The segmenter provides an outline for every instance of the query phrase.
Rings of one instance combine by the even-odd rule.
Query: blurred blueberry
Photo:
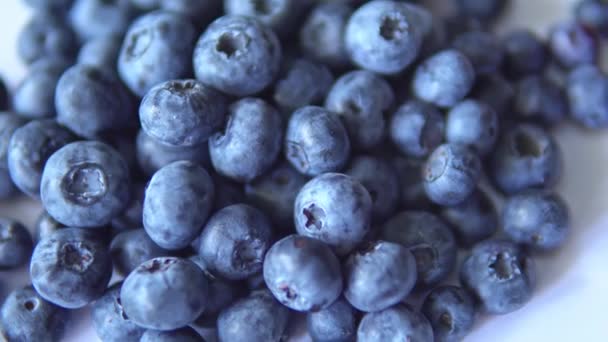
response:
[[[548,43],[553,57],[564,66],[570,68],[581,65],[595,62],[598,54],[598,43],[595,36],[585,28],[582,24],[575,22],[567,22],[556,25],[552,30],[550,34]]]
[[[601,128],[608,127],[608,76],[598,67],[591,65],[586,65],[575,68],[568,76],[567,79],[566,90],[569,102],[570,112],[571,117],[578,123],[588,128]]]
[[[472,100],[465,100],[454,106],[448,113],[446,120],[446,139],[448,143],[467,145],[477,152],[480,156],[484,156],[492,151],[499,135],[499,120],[498,116],[492,107],[480,101]]]
[[[253,17],[276,32],[279,36],[288,37],[292,33],[299,23],[301,16],[314,1],[308,0],[255,0],[251,1],[235,0],[224,0],[224,10],[227,15],[235,15]]]
[[[27,263],[31,255],[33,248],[33,242],[32,237],[27,228],[20,223],[14,220],[0,217],[0,270],[8,270],[17,268]]]
[[[127,30],[132,18],[136,13],[134,8],[129,0],[75,0],[69,12],[69,21],[71,26],[82,41],[114,35],[121,35]]]
[[[78,55],[77,62],[81,64],[87,64],[99,66],[104,66],[116,70],[118,58],[122,42],[121,37],[112,35],[110,36],[105,36],[92,39],[86,42],[81,48]]]
[[[303,58],[299,58],[289,62],[275,84],[273,97],[274,101],[282,110],[290,112],[307,105],[318,105],[324,100],[328,92],[334,81],[333,76],[328,68],[324,65]]]
[[[505,50],[505,70],[508,76],[518,78],[520,77],[539,73],[547,62],[548,54],[544,42],[531,31],[526,29],[519,29],[511,32],[503,38],[502,43]]]
[[[194,330],[188,327],[178,329],[166,331],[150,330],[145,331],[141,337],[140,342],[205,342],[203,338]]]
[[[475,70],[477,75],[494,73],[501,68],[505,53],[505,49],[501,42],[491,33],[480,31],[471,31],[459,35],[452,41],[452,47],[460,51],[468,57],[472,64]]]
[[[29,21],[23,28],[20,33],[17,40],[17,52],[19,56],[26,64],[30,64],[42,58],[48,58],[55,57],[65,59],[69,61],[73,59],[78,49],[78,42],[74,33],[58,15],[47,12],[41,12],[31,17]]]
[[[516,93],[513,104],[516,114],[522,118],[534,120],[551,125],[555,125],[563,121],[569,113],[567,98],[563,90],[551,82],[540,76],[530,76],[518,81],[516,88]]]
[[[442,143],[446,126],[443,114],[436,108],[430,104],[415,100],[410,100],[399,107],[392,117],[390,124],[390,136],[392,141],[401,153],[409,157],[424,157],[429,154]]]
[[[458,205],[450,207],[442,207],[441,214],[445,221],[449,223],[459,242],[464,246],[471,246],[476,243],[491,237],[497,230],[499,224],[497,211],[488,195],[481,190],[477,190],[466,199],[465,201]]]

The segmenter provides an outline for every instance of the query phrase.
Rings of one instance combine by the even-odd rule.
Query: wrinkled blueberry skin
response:
[[[76,61],[81,64],[87,64],[106,67],[117,71],[116,67],[121,47],[122,41],[120,36],[106,36],[89,40],[81,47]]]
[[[343,288],[343,281],[339,261],[330,248],[321,241],[304,236],[290,235],[278,241],[270,248],[265,257],[263,271],[265,283],[278,301],[292,310],[304,312],[315,312],[328,307],[340,296]]]
[[[504,206],[502,214],[502,226],[506,235],[516,243],[521,244],[542,250],[552,250],[561,247],[564,243],[570,232],[570,219],[567,205],[557,194],[549,192],[536,190],[530,190],[513,196],[507,199]]]
[[[157,85],[150,90],[143,99],[139,108],[139,115],[143,131],[149,136],[161,143],[171,146],[182,147],[199,145],[207,141],[210,136],[222,126],[227,109],[226,99],[218,92],[195,80],[187,80],[172,80]]]
[[[274,102],[284,111],[291,112],[301,107],[309,105],[318,105],[324,100],[330,88],[334,82],[334,78],[327,66],[304,58],[300,58],[289,62],[275,84],[273,96]]]
[[[395,146],[406,156],[418,158],[427,156],[429,154],[442,143],[446,126],[443,114],[436,108],[432,105],[416,100],[412,100],[401,105],[393,115],[390,124],[390,137]]]
[[[283,138],[283,125],[281,115],[276,109],[263,100],[255,98],[246,98],[233,103],[229,108],[225,125],[222,131],[212,135],[209,141],[209,151],[212,165],[217,172],[226,177],[239,182],[248,182],[260,176],[270,169],[280,155]]]
[[[414,61],[419,53],[423,38],[423,33],[420,25],[416,25],[420,22],[419,14],[407,5],[396,1],[381,0],[367,3],[358,8],[349,19],[345,29],[344,38],[346,50],[352,62],[364,69],[381,74],[396,74],[402,71]]]
[[[369,71],[355,70],[342,75],[331,88],[325,101],[325,107],[330,111],[339,115],[347,130],[353,146],[362,149],[368,149],[378,144],[385,137],[386,126],[384,114],[393,105],[395,96],[393,90],[388,82],[382,78]]]
[[[463,202],[474,190],[481,176],[481,163],[478,155],[465,145],[449,143],[439,146],[428,158],[423,168],[424,188],[427,195],[431,201],[437,204],[448,206],[456,205]]]
[[[207,223],[201,234],[200,241],[199,254],[210,271],[228,279],[237,280],[246,279],[262,270],[264,255],[272,243],[272,227],[266,216],[260,211],[250,206],[242,204],[237,204],[222,209],[214,214]]]
[[[7,341],[57,341],[61,339],[65,330],[68,313],[62,309],[45,300],[29,285],[24,287],[16,289],[10,293],[4,301],[0,313],[0,336]]]
[[[529,301],[535,286],[535,268],[532,260],[518,246],[511,242],[505,241],[487,240],[476,245],[464,262],[460,271],[460,279],[464,287],[472,293],[481,304],[483,311],[492,314],[506,314],[519,309]]]
[[[242,97],[258,93],[271,84],[278,73],[281,61],[281,46],[274,32],[254,18],[232,15],[227,15],[217,19],[209,25],[196,44],[193,57],[194,65],[194,72],[198,80],[226,94]]]
[[[576,122],[588,128],[601,128],[608,127],[608,78],[598,67],[590,65],[585,65],[574,69],[569,75],[567,79],[566,90],[570,107],[570,115]]]
[[[172,257],[159,257],[145,262],[136,268],[125,280],[121,289],[120,299],[126,316],[139,326],[149,329],[160,330],[173,330],[183,327],[192,322],[202,313],[208,300],[208,282],[203,272],[196,264],[189,260]]]
[[[565,67],[570,68],[586,64],[591,64],[596,61],[598,54],[598,43],[595,36],[581,24],[576,22],[565,22],[554,27],[549,36],[548,44],[553,58]]]
[[[515,95],[515,85],[500,74],[496,73],[497,74],[482,75],[476,79],[475,85],[471,92],[470,97],[479,101],[483,102],[491,107],[500,117],[503,117],[510,114],[512,100]]]
[[[212,274],[202,258],[198,255],[195,255],[188,258],[203,270],[208,281],[208,301],[204,313],[193,323],[189,325],[194,328],[194,329],[209,318],[216,318],[220,311],[227,307],[242,296],[243,292],[242,285],[241,283],[225,279],[216,275]]]
[[[300,190],[307,181],[307,178],[299,173],[287,163],[281,163],[259,178],[252,182],[245,185],[245,192],[248,202],[267,213],[274,223],[277,229],[288,231],[293,228],[293,216],[295,199]]]
[[[400,195],[399,176],[397,172],[390,163],[378,157],[367,155],[361,155],[354,158],[345,173],[363,185],[370,195],[372,203],[372,217],[376,222],[384,220],[393,214],[399,205]]]
[[[547,50],[543,42],[535,34],[528,30],[520,29],[510,33],[503,39],[502,44],[505,50],[505,72],[510,76],[516,78],[523,76],[531,75],[539,73],[547,62],[548,56]]]
[[[150,238],[158,245],[163,248],[173,250],[184,248],[190,244],[200,232],[210,213],[213,205],[215,190],[212,179],[205,169],[189,161],[178,161],[165,166],[155,173],[146,188],[143,209],[143,225]]]
[[[56,231],[65,227],[64,225],[58,222],[54,219],[44,210],[39,216],[34,227],[33,238],[36,243],[44,239],[51,234]]]
[[[53,14],[43,12],[32,17],[26,26],[22,29],[17,41],[17,53],[23,62],[30,64],[42,58],[55,57],[68,60],[72,60],[78,50],[78,45],[76,37],[73,31],[63,22],[61,18]]]
[[[530,188],[547,188],[553,186],[560,178],[562,171],[562,163],[561,150],[551,135],[540,127],[529,124],[520,124],[504,131],[495,151],[492,156],[491,174],[495,183],[502,192],[509,194],[515,193]]]
[[[182,160],[186,160],[208,168],[211,164],[210,163],[209,149],[207,143],[196,146],[179,146],[179,147],[162,144],[150,137],[145,132],[140,131],[136,138],[136,155],[139,166],[144,173],[150,176],[163,167],[174,162]]]
[[[462,100],[469,92],[472,88],[475,78],[475,71],[473,66],[469,59],[462,53],[453,49],[447,49],[439,52],[431,56],[416,67],[412,81],[412,90],[415,95],[422,100],[443,108],[453,106]]]
[[[353,8],[348,4],[335,1],[321,3],[314,7],[300,28],[299,37],[300,47],[307,56],[335,68],[339,69],[344,68],[350,65],[350,61],[344,45],[344,33],[347,22],[353,12]]]
[[[425,209],[431,206],[432,204],[425,193],[422,172],[424,164],[424,160],[412,158],[406,158],[399,156],[391,158],[390,162],[396,171],[399,179],[400,205],[397,207],[416,209]]]
[[[66,60],[56,58],[44,58],[32,64],[29,68],[28,74],[15,91],[12,99],[14,108],[17,114],[23,117],[32,119],[53,117],[56,113],[55,104],[55,89],[58,82],[65,69],[69,66]]]
[[[68,15],[69,21],[73,29],[82,41],[86,41],[91,39],[123,34],[126,30],[136,12],[129,0],[114,0],[110,1],[102,0],[75,0]]]
[[[406,341],[414,341],[429,342],[433,341],[433,330],[428,320],[421,314],[415,311],[410,307],[406,305],[400,304],[378,312],[373,312],[365,314],[359,325],[357,332],[357,342],[364,342]]]
[[[59,149],[69,143],[75,140],[75,136],[70,131],[56,123],[54,120],[46,119],[48,120],[38,120],[32,121],[17,129],[13,134],[9,145],[7,158],[9,171],[14,184],[24,193],[34,198],[40,197],[40,185],[43,169],[48,158]]]
[[[110,247],[110,253],[112,257],[113,264],[116,272],[122,275],[127,275],[143,262],[161,256],[167,256],[169,252],[161,248],[153,242],[147,234],[144,229],[134,229],[118,233],[112,240]]]
[[[149,330],[145,331],[141,337],[140,342],[205,342],[205,340],[191,328],[187,327],[179,329],[168,331]]]
[[[81,308],[103,295],[112,273],[112,261],[106,246],[92,231],[75,228],[65,228],[55,232],[38,242],[31,257],[30,272],[32,283],[37,292],[45,299],[58,306],[70,309]]]
[[[103,341],[139,341],[145,330],[144,328],[137,326],[134,322],[129,319],[125,313],[120,299],[120,295],[122,283],[117,283],[107,289],[102,297],[95,301],[91,306],[91,318],[93,326],[98,337]]]
[[[453,342],[462,341],[469,332],[473,329],[476,313],[475,302],[472,296],[463,289],[455,286],[440,286],[429,293],[423,303],[420,311],[427,317],[433,329],[435,341],[440,342]]]
[[[307,330],[309,334],[314,342],[351,342],[355,341],[356,333],[356,313],[352,306],[344,299],[338,299],[331,305],[325,309],[315,312],[307,314]]]
[[[5,218],[0,218],[0,270],[7,270],[16,268],[24,264],[29,260],[33,247],[32,237],[27,228],[17,221]]]
[[[516,88],[516,93],[513,104],[516,114],[523,119],[535,120],[550,125],[555,125],[563,121],[568,114],[569,110],[567,98],[561,88],[541,76],[529,76],[519,81]]]
[[[253,291],[249,296],[239,300],[221,312],[217,321],[218,333],[219,341],[240,341],[263,342],[277,342],[281,341],[289,319],[289,310],[276,301],[272,294],[266,290]]]
[[[251,17],[256,19],[260,22],[268,27],[281,36],[288,37],[293,31],[299,23],[301,14],[304,13],[312,2],[309,0],[279,0],[269,1],[265,0],[257,1],[227,0],[223,0],[226,15],[235,15]]]
[[[469,146],[481,156],[484,156],[491,152],[498,138],[499,132],[499,119],[497,114],[492,107],[480,101],[472,100],[465,100],[450,109],[446,118],[446,139],[448,143],[460,144]]]
[[[501,66],[505,55],[504,48],[500,41],[491,33],[480,31],[471,31],[459,35],[452,41],[452,47],[460,51],[469,58],[474,68],[477,75],[495,73]]]
[[[130,192],[130,180],[128,167],[122,157],[111,147],[103,143],[95,141],[80,141],[66,145],[54,153],[47,161],[42,174],[40,194],[43,206],[54,219],[67,226],[78,227],[100,227],[105,225],[126,208],[129,202]]]
[[[57,84],[55,95],[55,102],[58,122],[82,137],[91,138],[99,137],[102,133],[132,127],[137,124],[133,100],[128,92],[113,71],[102,67],[90,65],[75,65],[64,72]]]
[[[454,235],[449,227],[438,216],[424,211],[405,211],[398,214],[385,223],[381,232],[381,239],[392,242],[398,243],[410,249],[416,260],[416,268],[418,273],[417,284],[420,288],[432,285],[446,278],[454,268],[456,259],[457,247]]]
[[[575,9],[575,14],[577,21],[583,24],[587,28],[604,37],[608,35],[608,4],[600,0],[583,0],[578,2]]]
[[[195,30],[187,16],[172,12],[164,11],[157,11],[142,15],[132,23],[127,32],[121,50],[118,61],[118,72],[122,80],[131,91],[137,95],[142,97],[154,86],[165,81],[187,77],[191,71],[192,44],[195,39]]]
[[[455,0],[456,5],[459,12],[462,16],[474,18],[485,21],[494,19],[502,13],[509,1],[507,0]]]
[[[307,183],[297,195],[294,207],[294,217],[296,229],[299,234],[321,240],[328,245],[339,255],[346,255],[362,241],[371,228],[372,200],[370,194],[364,186],[353,178],[344,174],[334,173],[327,173],[316,177]]]
[[[464,246],[471,246],[476,243],[491,237],[498,230],[499,219],[497,211],[488,195],[481,190],[477,190],[463,202],[455,206],[441,208],[441,215],[446,222],[449,223],[459,243]]]
[[[285,144],[284,149],[285,157],[292,166],[301,173],[308,176],[315,176],[323,173],[339,171],[345,166],[350,155],[351,145],[346,129],[337,115],[321,107],[307,106],[295,111],[289,121],[285,135]]]
[[[414,287],[417,278],[415,258],[407,248],[399,244],[383,241],[376,241],[360,250],[350,254],[344,265],[344,275],[345,283],[344,296],[353,307],[363,312],[373,312],[386,309],[402,301]]]

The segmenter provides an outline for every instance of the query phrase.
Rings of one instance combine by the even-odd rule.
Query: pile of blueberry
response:
[[[418,1],[355,0],[25,0],[36,12],[20,34],[17,52],[30,71],[12,95],[0,88],[0,197],[8,200],[19,191],[41,202],[44,208],[33,237],[20,222],[0,218],[0,270],[15,269],[29,262],[31,285],[11,292],[0,309],[0,333],[7,341],[58,341],[69,328],[69,311],[89,306],[95,330],[103,341],[179,341],[268,342],[288,340],[297,328],[298,313],[306,313],[307,333],[316,342],[460,341],[470,332],[479,314],[507,314],[529,302],[536,286],[533,254],[562,247],[570,231],[567,204],[551,189],[560,178],[562,157],[550,129],[568,120],[591,129],[608,127],[608,77],[596,64],[601,39],[608,36],[608,3],[602,0],[583,0],[577,5],[574,18],[555,26],[546,42],[525,29],[500,37],[490,32],[497,18],[509,4],[507,0],[455,0],[453,17],[441,18]],[[448,285],[453,274],[459,274],[458,285]],[[459,250],[467,255],[458,263]]]

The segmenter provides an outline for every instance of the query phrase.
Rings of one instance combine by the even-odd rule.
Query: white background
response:
[[[558,189],[571,207],[573,233],[568,245],[557,253],[537,258],[538,288],[531,302],[521,310],[506,316],[482,318],[466,341],[492,342],[497,341],[608,341],[608,132],[589,132],[566,124],[555,132],[564,153],[565,173]],[[25,69],[18,59],[15,48],[18,33],[30,14],[19,0],[0,0],[0,73],[13,88],[24,75]],[[544,35],[552,22],[568,19],[575,0],[515,0],[501,26],[501,32],[518,27],[528,27]],[[0,203],[0,215],[16,218],[31,228],[40,211],[40,207],[27,199],[19,199]],[[84,310],[76,314],[80,319],[70,330],[67,340],[93,342],[97,340],[95,334],[88,326],[88,312]],[[7,288],[28,282],[27,275],[23,272],[0,272],[0,282],[9,284]]]

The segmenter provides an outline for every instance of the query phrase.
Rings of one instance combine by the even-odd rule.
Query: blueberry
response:
[[[89,64],[99,66],[103,66],[117,70],[116,67],[122,41],[118,36],[104,36],[87,41],[80,49],[77,60],[79,64]]]
[[[192,322],[202,313],[207,304],[208,282],[203,272],[196,264],[189,260],[172,257],[159,257],[145,262],[136,268],[125,280],[122,287],[120,297],[125,313],[131,320],[141,327],[158,330],[173,330],[183,327]]]
[[[460,14],[465,17],[470,17],[485,21],[494,19],[500,15],[504,10],[509,2],[509,0],[454,0],[455,3]]]
[[[99,338],[103,341],[138,341],[144,333],[145,329],[135,324],[125,313],[121,302],[120,295],[122,283],[117,283],[107,289],[101,298],[95,301],[91,306],[91,316],[93,327]]]
[[[492,178],[500,190],[505,193],[515,193],[528,188],[545,188],[553,186],[561,176],[562,168],[561,150],[551,135],[540,127],[529,124],[520,124],[505,130],[492,157]]]
[[[583,24],[588,29],[603,36],[608,36],[608,4],[601,0],[583,0],[578,2],[575,9],[575,14],[577,21]]]
[[[34,15],[20,33],[17,42],[17,52],[19,56],[26,64],[30,64],[44,57],[54,57],[72,60],[77,52],[78,46],[76,37],[73,31],[63,22],[62,18],[50,13],[42,12]]]
[[[473,66],[467,57],[462,53],[456,50],[450,49],[441,51],[430,57],[417,66],[412,81],[412,88],[413,92],[419,99],[436,105],[440,107],[450,107],[456,104],[464,98],[470,91],[474,83],[475,77],[475,72]]]
[[[441,210],[441,215],[446,222],[450,224],[459,242],[465,246],[469,246],[486,239],[490,237],[497,231],[498,225],[498,215],[494,206],[488,195],[483,191],[477,190],[466,199],[465,201],[458,205],[450,207],[443,207]]]
[[[415,258],[407,248],[399,244],[383,241],[376,241],[362,249],[351,254],[346,261],[344,267],[345,288],[344,295],[350,304],[358,310],[366,312],[373,312],[383,310],[404,300],[414,287],[417,278]]]
[[[523,76],[536,74],[540,72],[547,62],[548,58],[547,50],[543,42],[531,31],[524,29],[520,29],[512,32],[505,36],[502,41],[505,51],[505,68],[506,72],[509,76],[517,78]]]
[[[400,156],[396,156],[391,159],[391,164],[397,172],[399,179],[400,204],[398,207],[417,209],[424,209],[432,205],[425,192],[422,172],[424,164],[424,160],[412,158],[405,158]]]
[[[396,74],[402,71],[414,61],[420,52],[423,36],[422,28],[418,24],[420,19],[417,12],[412,10],[408,5],[397,1],[377,0],[364,4],[353,13],[346,26],[344,39],[347,52],[354,63],[363,68],[380,74]]]
[[[226,177],[239,182],[248,182],[260,176],[270,169],[280,155],[283,137],[283,125],[281,115],[277,110],[263,100],[255,98],[244,98],[232,104],[229,108],[225,125],[222,131],[212,135],[209,141],[209,150],[213,167],[217,172]]]
[[[476,245],[464,262],[461,268],[460,275],[462,284],[478,299],[484,311],[491,314],[505,314],[517,310],[526,304],[530,299],[535,286],[535,270],[533,262],[517,245],[507,241],[488,240]]]
[[[141,131],[137,134],[136,141],[136,155],[139,166],[146,175],[152,175],[161,168],[176,161],[187,160],[205,167],[210,167],[210,162],[209,149],[207,143],[196,146],[173,146],[165,145],[148,136],[145,132]]]
[[[129,173],[126,163],[116,151],[106,144],[95,141],[81,141],[68,144],[57,151],[48,159],[42,174],[41,185],[41,200],[48,213],[59,222],[68,226],[81,227],[99,227],[108,223],[127,207],[129,198]]]
[[[206,84],[228,94],[236,96],[248,96],[259,92],[271,84],[279,70],[281,59],[281,46],[274,32],[254,18],[232,15],[228,15],[219,18],[209,25],[197,42],[194,52],[194,71],[197,79]]]
[[[569,102],[570,114],[576,122],[588,128],[599,128],[608,127],[608,77],[598,67],[590,65],[585,65],[574,69],[567,78],[566,90]]]
[[[10,141],[15,131],[26,123],[24,119],[9,112],[0,112],[0,169],[8,169],[8,158],[7,156],[9,151]]]
[[[356,335],[356,322],[355,311],[351,305],[344,299],[338,299],[331,305],[325,309],[315,312],[307,314],[307,330],[309,334],[314,342],[354,342]]]
[[[161,248],[153,242],[147,234],[144,229],[135,229],[122,232],[116,235],[112,240],[110,247],[110,252],[115,269],[118,274],[127,275],[143,262],[157,257],[169,255],[169,252]]]
[[[531,190],[514,195],[508,198],[505,203],[502,214],[502,226],[504,231],[507,236],[517,243],[522,244],[543,250],[548,250],[555,249],[563,245],[570,232],[570,219],[567,205],[557,194],[549,192],[536,190]]]
[[[252,207],[242,204],[238,204],[224,208],[217,212],[210,218],[202,232],[200,240],[199,254],[210,271],[228,279],[241,280],[258,273],[262,270],[264,255],[272,243],[272,228],[269,221],[263,213]]]
[[[135,10],[129,0],[75,0],[69,12],[69,21],[72,27],[81,39],[84,41],[95,38],[114,35],[122,35],[127,29],[132,17],[135,15]]]
[[[203,338],[192,329],[187,327],[175,330],[167,331],[149,330],[145,331],[141,337],[140,342],[206,342]]]
[[[67,312],[42,298],[31,286],[26,286],[12,291],[4,301],[0,313],[0,337],[2,337],[7,341],[57,341],[62,339],[66,324],[67,318]]]
[[[277,228],[287,230],[293,228],[293,219],[294,205],[297,194],[307,181],[307,178],[299,173],[286,163],[281,163],[253,182],[246,184],[245,189],[245,193],[249,202],[267,213],[276,225]]]
[[[424,186],[425,192],[432,202],[445,206],[456,205],[463,202],[474,190],[480,178],[481,172],[481,163],[478,155],[465,145],[451,143],[439,146],[430,156],[425,163],[423,170]]]
[[[570,68],[581,65],[595,62],[598,54],[598,43],[595,36],[585,28],[582,24],[575,22],[566,22],[555,26],[550,33],[548,43],[553,57],[564,66]]]
[[[513,105],[517,115],[524,119],[529,119],[536,120],[551,125],[556,125],[565,119],[569,111],[567,99],[563,91],[556,85],[541,76],[529,76],[519,81],[517,85],[516,92]]]
[[[80,308],[102,296],[110,279],[112,271],[112,261],[107,249],[103,242],[91,231],[77,228],[67,228],[58,230],[44,238],[36,245],[31,259],[30,272],[33,286],[43,298],[56,305],[70,309]]]
[[[285,135],[284,153],[286,158],[295,169],[308,176],[313,176],[328,172],[338,171],[344,167],[347,162],[350,152],[350,141],[346,129],[337,115],[321,107],[307,106],[295,111],[289,121]]]
[[[359,325],[357,332],[357,342],[407,341],[426,342],[434,341],[432,328],[428,320],[421,314],[414,311],[411,307],[401,304],[378,312],[374,312],[365,314]]]
[[[461,144],[469,146],[475,150],[481,157],[491,152],[497,140],[499,132],[499,120],[498,116],[492,107],[480,101],[472,100],[466,100],[457,104],[448,112],[445,129],[447,142],[453,144]]]
[[[510,114],[512,100],[515,95],[514,85],[499,74],[486,75],[482,75],[476,79],[475,85],[471,92],[471,97],[488,105],[500,116],[504,117],[508,113]]]
[[[0,167],[0,199],[6,199],[10,198],[15,195],[19,191],[13,183],[9,173],[7,169]]]
[[[57,84],[55,95],[55,101],[57,113],[57,121],[79,135],[88,138],[100,137],[101,133],[132,127],[137,124],[132,98],[113,71],[99,66],[87,65],[75,65],[64,72]]]
[[[351,64],[344,45],[344,33],[347,22],[353,11],[353,8],[347,4],[335,1],[327,1],[329,2],[317,4],[310,13],[300,28],[299,39],[300,46],[304,54],[314,59],[324,63],[334,68],[344,68]]]
[[[145,193],[145,184],[140,182],[135,182],[131,184],[131,195],[129,203],[122,213],[112,219],[111,226],[114,233],[121,232],[127,230],[135,229],[143,226],[142,218],[143,214],[143,205]]]
[[[322,102],[334,81],[333,75],[325,65],[317,63],[307,59],[299,58],[287,63],[284,71],[275,84],[273,98],[275,103],[282,109],[290,112],[307,105],[317,105]]]
[[[396,242],[410,249],[416,260],[417,278],[417,286],[422,287],[432,285],[446,278],[454,268],[456,259],[457,247],[454,235],[444,221],[430,212],[420,211],[405,211],[398,214],[385,223],[381,232],[381,239],[391,242]]]
[[[13,105],[17,114],[26,118],[47,118],[56,116],[55,101],[55,88],[62,74],[69,65],[66,61],[60,58],[42,58],[30,66],[27,75],[15,91],[13,98]]]
[[[441,112],[432,105],[416,100],[410,100],[399,107],[392,117],[390,124],[390,136],[392,141],[399,150],[405,155],[411,157],[424,157],[429,154],[442,143],[445,130],[446,129],[445,120]]]
[[[197,29],[207,27],[205,26],[222,12],[222,0],[208,0],[204,1],[196,0],[151,0],[153,1],[157,1],[160,7],[161,8],[167,11],[173,11],[190,17]]]
[[[0,111],[5,111],[9,109],[11,100],[10,97],[9,91],[6,86],[5,82],[1,77],[0,79]]]
[[[422,313],[427,317],[433,329],[435,341],[440,342],[462,341],[465,337],[472,329],[475,321],[476,311],[474,299],[462,288],[454,286],[440,286],[429,293],[425,299],[421,309]]]
[[[48,10],[64,10],[68,8],[72,4],[73,0],[24,0],[25,3],[35,10],[39,10],[43,11]]]
[[[0,218],[0,270],[14,269],[24,264],[29,260],[33,247],[32,237],[28,230],[20,222],[5,218]]]
[[[14,131],[9,145],[7,159],[8,157],[8,168],[12,179],[14,183],[21,191],[30,196],[36,198],[40,197],[40,185],[43,169],[48,158],[60,148],[75,140],[75,138],[70,131],[56,123],[54,120],[47,119],[32,121]]]
[[[308,0],[252,0],[248,1],[238,0],[224,0],[224,10],[227,15],[233,15],[246,16],[255,18],[282,36],[287,37],[297,26],[299,17],[307,8],[312,1]]]
[[[342,276],[339,261],[328,246],[321,241],[304,236],[290,235],[278,241],[270,248],[265,257],[263,271],[266,284],[275,297],[283,304],[293,310],[305,312],[315,312],[328,307],[340,296],[343,286]]]
[[[204,272],[208,280],[208,301],[204,313],[198,318],[196,322],[191,324],[191,327],[195,328],[200,323],[207,321],[211,318],[216,318],[220,311],[229,306],[241,296],[242,292],[241,283],[236,282],[225,279],[211,273],[208,267],[199,255],[195,255],[188,258],[198,265]]]
[[[36,243],[44,239],[56,231],[65,227],[64,225],[58,222],[54,219],[44,210],[38,217],[35,224],[34,228],[33,237]]]
[[[500,41],[490,33],[481,31],[471,31],[459,35],[452,41],[452,47],[458,50],[468,57],[474,68],[477,75],[495,73],[501,67],[505,53],[504,48]]]
[[[350,176],[336,173],[327,173],[317,177],[306,183],[297,195],[294,210],[294,217],[296,229],[299,234],[318,239],[332,247],[337,254],[345,255],[359,244],[371,229],[372,200],[370,194],[363,185]]]
[[[399,176],[397,172],[391,164],[381,158],[368,155],[360,155],[353,159],[349,167],[345,173],[350,176],[356,181],[360,182],[367,190],[370,195],[372,203],[372,216],[374,220],[381,221],[392,215],[395,211],[399,204],[400,197]]]
[[[281,341],[289,319],[289,310],[279,304],[267,290],[253,291],[248,297],[241,299],[222,311],[218,318],[217,324],[219,341],[239,341],[262,342],[277,342]]]
[[[213,181],[205,169],[189,161],[179,161],[170,164],[157,171],[147,185],[143,207],[143,222],[145,230],[153,241],[162,248],[169,249],[180,249],[188,246],[200,232],[211,211],[215,192]]]
[[[165,81],[187,77],[191,71],[192,44],[195,38],[195,30],[187,16],[172,12],[164,11],[157,11],[145,14],[134,21],[127,31],[118,59],[118,71],[122,80],[130,89],[134,93],[139,96],[143,96],[154,86]]]
[[[324,107],[337,114],[342,118],[354,146],[363,149],[368,149],[376,145],[384,138],[386,127],[384,115],[393,105],[395,96],[391,87],[387,81],[371,72],[358,70],[344,74],[336,81],[327,95]]]

